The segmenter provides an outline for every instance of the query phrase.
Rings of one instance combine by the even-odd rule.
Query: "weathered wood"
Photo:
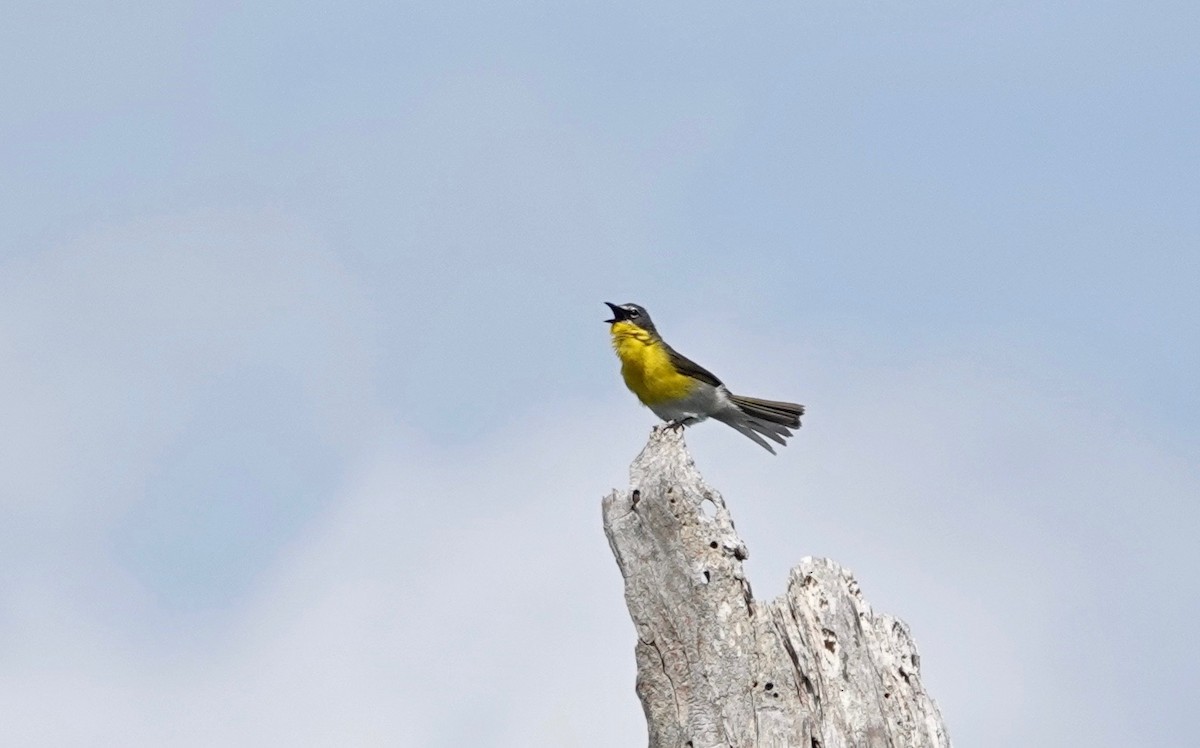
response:
[[[722,496],[704,483],[685,447],[681,432],[658,427],[632,466],[630,491],[615,491],[602,501],[605,532],[625,580],[627,605],[636,628],[637,690],[647,716],[650,748],[781,747],[809,748],[942,747],[950,744],[937,707],[921,686],[918,654],[905,623],[871,611],[852,575],[829,560],[805,558],[791,573],[786,593],[771,603],[755,602],[742,568],[747,555]]]

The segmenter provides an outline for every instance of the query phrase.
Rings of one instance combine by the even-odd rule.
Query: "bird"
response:
[[[621,373],[627,387],[670,428],[682,428],[713,418],[728,425],[774,454],[775,450],[767,439],[783,446],[800,424],[800,417],[805,411],[804,405],[735,395],[711,372],[677,352],[663,340],[645,308],[635,303],[617,304],[603,302],[612,310],[613,318],[604,321],[610,324],[611,342],[621,363]]]

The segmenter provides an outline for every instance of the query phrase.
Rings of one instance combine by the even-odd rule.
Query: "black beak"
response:
[[[614,319],[605,320],[606,323],[614,323],[627,318],[627,313],[620,307],[609,302],[603,302],[613,311]]]

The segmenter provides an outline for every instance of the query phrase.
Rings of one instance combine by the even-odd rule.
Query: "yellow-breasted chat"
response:
[[[621,372],[626,385],[644,405],[673,427],[682,427],[698,423],[710,417],[725,423],[774,454],[775,450],[763,437],[784,446],[793,429],[799,428],[804,406],[795,403],[765,400],[732,394],[716,376],[676,351],[663,340],[645,308],[633,303],[618,305],[605,302],[613,312],[613,318],[608,320],[613,346],[621,363]]]

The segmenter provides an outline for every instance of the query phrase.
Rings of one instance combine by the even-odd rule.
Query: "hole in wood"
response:
[[[716,503],[709,499],[704,499],[700,505],[700,512],[706,517],[710,518],[714,517],[717,509]]]

